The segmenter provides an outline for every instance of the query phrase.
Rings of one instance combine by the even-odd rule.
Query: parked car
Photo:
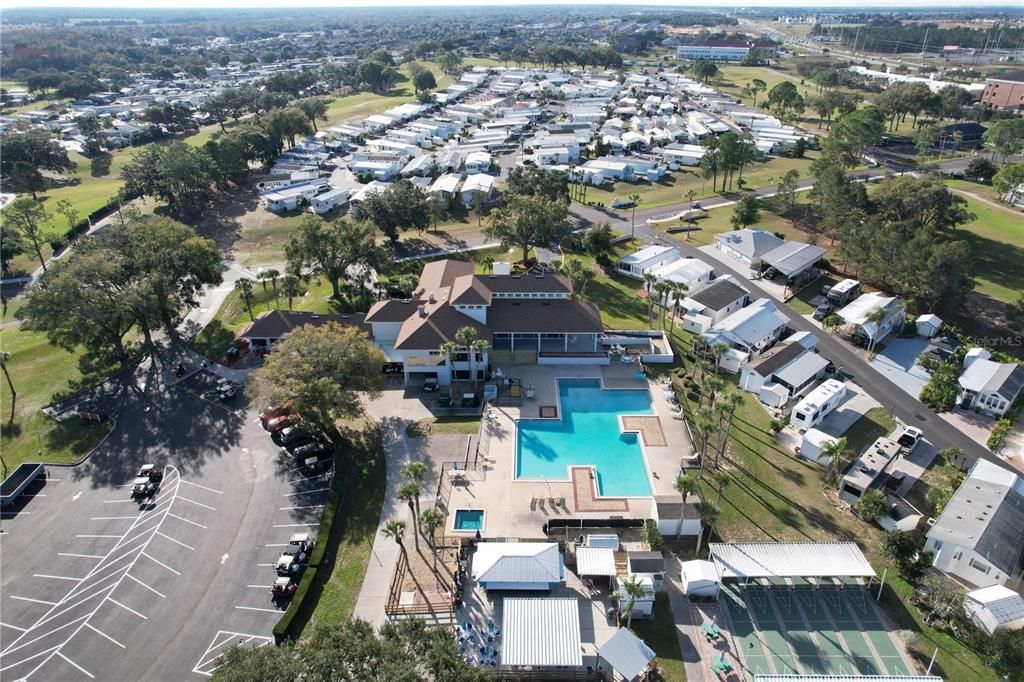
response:
[[[614,198],[611,202],[611,208],[631,208],[635,206],[635,202],[629,199]]]
[[[266,427],[267,422],[279,416],[287,414],[291,412],[291,405],[286,403],[282,403],[280,404],[270,405],[262,410],[260,414],[260,420],[262,425]]]
[[[291,454],[295,457],[296,460],[304,462],[307,458],[314,457],[318,458],[330,452],[332,447],[329,444],[322,441],[313,441],[290,449]]]
[[[904,430],[902,434],[896,439],[901,449],[901,454],[910,454],[923,437],[923,432],[917,428],[907,426]]]
[[[823,303],[816,308],[813,314],[813,319],[820,321],[829,315],[836,308],[830,303]]]
[[[268,431],[272,433],[297,424],[301,421],[301,417],[297,414],[282,414],[284,415],[277,416],[264,423],[264,428]]]
[[[290,426],[280,430],[272,434],[273,441],[281,447],[286,448],[294,447],[308,443],[316,438],[316,434],[300,423],[294,426]]]

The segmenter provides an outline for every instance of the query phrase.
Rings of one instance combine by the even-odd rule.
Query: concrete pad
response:
[[[928,339],[916,338],[895,338],[887,341],[885,346],[869,364],[885,378],[916,399],[930,378],[927,372],[916,364],[916,358],[928,347]]]
[[[879,402],[866,393],[864,389],[852,381],[846,382],[847,394],[843,402],[838,405],[836,409],[822,420],[817,429],[837,438],[841,436],[871,408],[882,406]]]

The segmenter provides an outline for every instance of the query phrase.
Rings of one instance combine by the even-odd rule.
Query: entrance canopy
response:
[[[709,548],[712,559],[722,579],[768,578],[800,578],[849,577],[858,578],[875,577],[875,571],[854,542],[809,543],[710,543]]]

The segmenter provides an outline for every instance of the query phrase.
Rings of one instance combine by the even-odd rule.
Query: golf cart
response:
[[[290,577],[282,576],[277,578],[271,588],[272,601],[283,601],[290,600],[293,596],[297,589],[297,585]]]
[[[305,566],[307,555],[305,552],[297,555],[289,554],[282,554],[275,564],[275,571],[279,577],[298,577]]]
[[[237,387],[228,381],[227,383],[218,384],[217,391],[218,398],[222,401],[227,401],[234,397],[237,393]]]
[[[163,472],[162,468],[158,468],[152,464],[146,464],[140,467],[136,475],[139,477],[148,477],[149,479],[158,483],[162,481],[163,476]]]
[[[159,483],[148,477],[144,476],[139,476],[134,479],[132,484],[131,495],[132,499],[140,501],[144,499],[151,498],[155,495],[159,487]]]
[[[311,538],[309,533],[296,533],[291,535],[288,545],[282,554],[295,556],[304,557],[310,552],[315,543],[315,539]]]

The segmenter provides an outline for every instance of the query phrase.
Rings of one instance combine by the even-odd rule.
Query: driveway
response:
[[[928,373],[922,368],[915,364],[918,356],[926,349],[929,344],[928,339],[916,338],[895,338],[887,342],[882,351],[877,354],[876,358],[869,363],[872,368],[895,385],[916,399],[930,378]]]

